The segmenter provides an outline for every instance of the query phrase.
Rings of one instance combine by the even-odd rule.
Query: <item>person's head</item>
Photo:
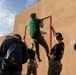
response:
[[[14,34],[13,37],[16,37],[20,39],[21,40],[22,40],[21,36],[18,34]]]
[[[63,37],[61,33],[59,32],[58,31],[55,35],[55,39],[58,41],[62,41],[63,39]]]
[[[36,18],[36,13],[33,13],[29,16],[32,18]]]
[[[74,50],[76,50],[76,42],[74,45]]]

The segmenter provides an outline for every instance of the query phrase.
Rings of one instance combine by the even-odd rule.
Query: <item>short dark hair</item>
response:
[[[17,37],[21,40],[22,40],[21,36],[18,34],[14,34],[13,36]]]
[[[9,35],[7,36],[5,37],[8,38],[13,37]]]
[[[63,40],[62,34],[59,32],[58,31],[55,35],[56,39],[59,40]]]
[[[9,35],[4,38],[7,39],[12,38],[12,36],[9,36]]]
[[[29,16],[32,18],[36,18],[36,13],[33,13]]]

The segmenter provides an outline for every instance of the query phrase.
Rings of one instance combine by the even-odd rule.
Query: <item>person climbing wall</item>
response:
[[[44,25],[42,20],[38,19],[37,20],[36,13],[33,13],[30,15],[31,19],[32,20],[30,20],[28,28],[29,28],[29,32],[30,36],[33,40],[35,44],[35,49],[36,47],[35,51],[36,49],[37,57],[39,62],[43,60],[40,59],[39,46],[39,44],[43,46],[45,50],[46,54],[48,58],[49,61],[49,55],[48,57],[49,52],[49,48],[44,38],[41,34],[40,30],[40,26],[42,29]]]

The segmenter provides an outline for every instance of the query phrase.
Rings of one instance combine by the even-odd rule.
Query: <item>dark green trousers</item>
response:
[[[37,75],[37,69],[36,64],[34,60],[29,60],[28,63],[27,70],[27,74],[25,75],[32,75],[30,74]]]
[[[61,62],[53,60],[50,60],[49,62],[48,75],[60,75],[62,68],[62,66]]]

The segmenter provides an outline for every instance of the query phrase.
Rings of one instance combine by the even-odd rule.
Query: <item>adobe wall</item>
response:
[[[57,32],[61,32],[62,33],[64,38],[65,48],[64,56],[62,60],[63,68],[61,74],[62,75],[76,75],[76,52],[74,50],[72,44],[71,46],[71,41],[76,40],[76,32],[75,34],[76,30],[76,1],[74,0],[41,0],[40,2],[27,9],[16,15],[14,29],[13,33],[17,33],[21,34],[22,38],[24,36],[25,26],[28,25],[28,24],[30,20],[30,14],[34,12],[37,13],[38,18],[43,18],[50,15],[52,16],[52,25]],[[47,75],[48,63],[47,58],[45,54],[45,52],[43,48],[43,47],[40,46],[40,53],[42,61],[43,62],[38,63],[38,75]],[[45,38],[49,46],[50,46],[49,40],[50,38],[50,19],[46,19],[45,21],[44,19],[44,24],[45,24],[43,29],[40,30],[46,33],[47,34],[43,34],[44,38]],[[28,28],[27,30],[26,37],[26,42],[29,48],[30,42],[31,44],[31,39],[28,32]],[[27,64],[24,64],[23,69],[23,74],[27,73],[26,72],[26,68]],[[53,38],[52,36],[52,46],[56,43],[54,39]],[[1,36],[0,41],[2,41],[2,37]]]

